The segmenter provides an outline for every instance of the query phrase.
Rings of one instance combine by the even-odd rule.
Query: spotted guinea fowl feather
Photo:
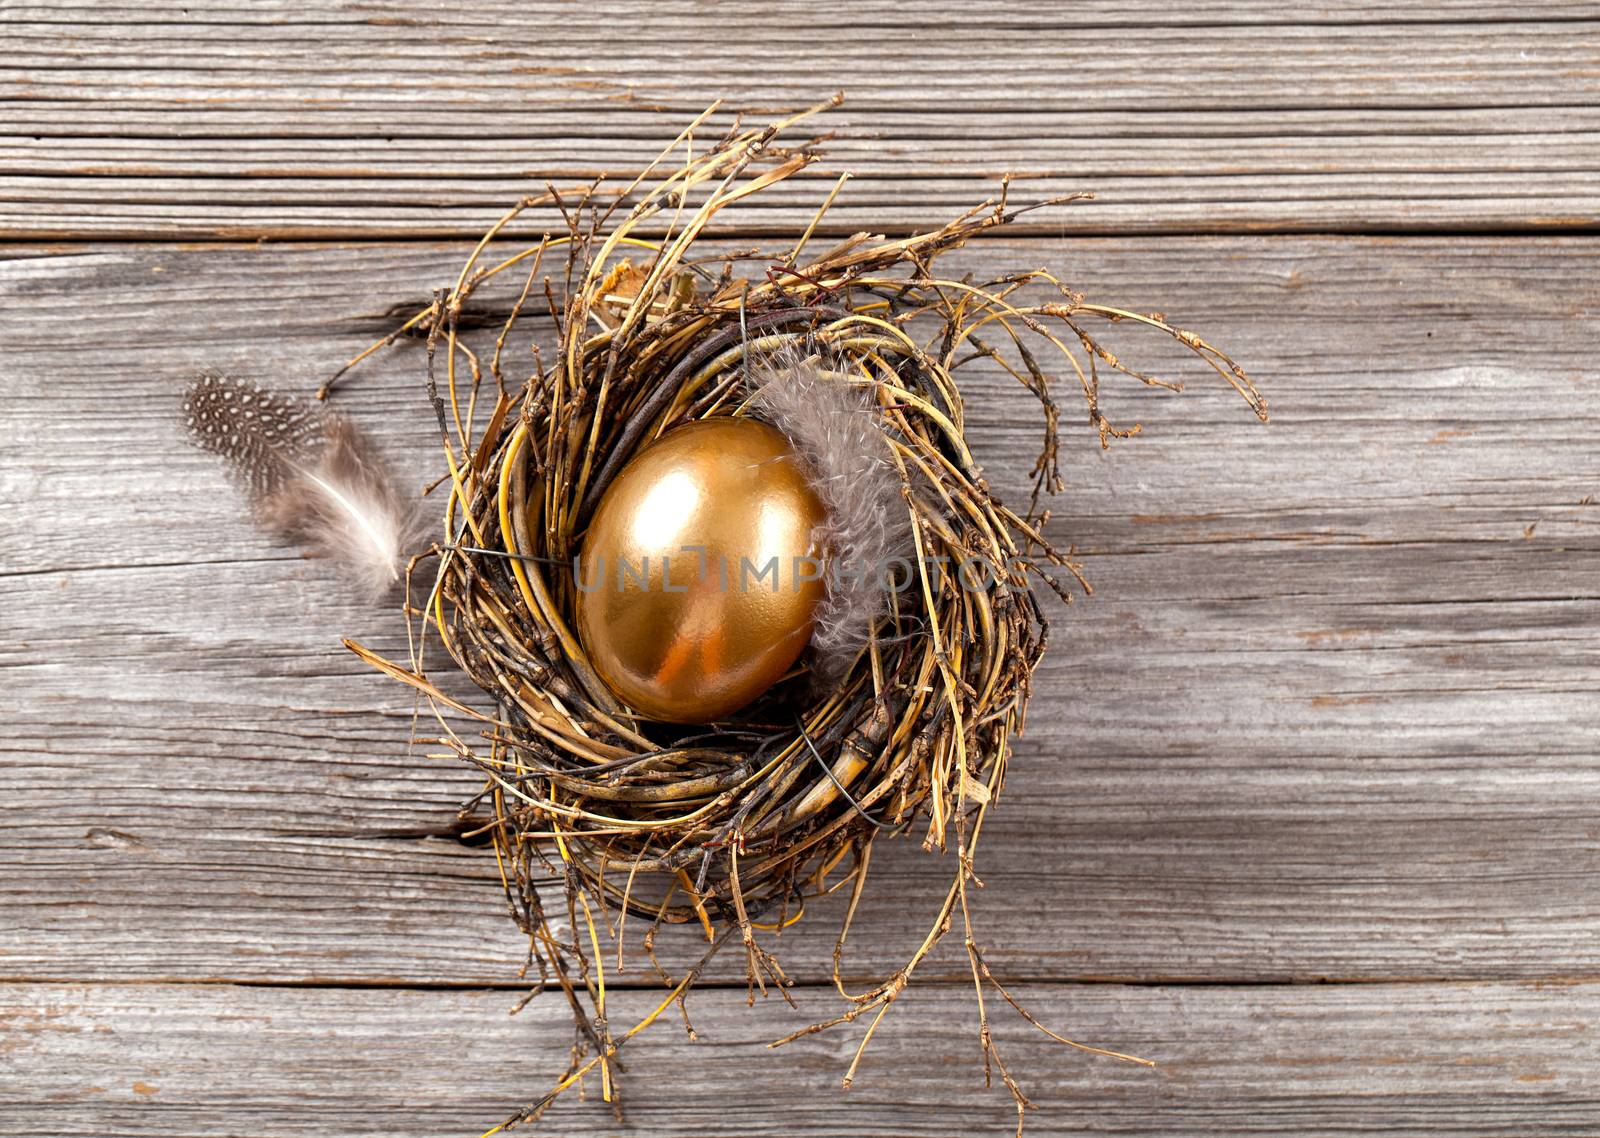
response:
[[[251,383],[208,372],[191,385],[184,402],[185,421],[194,444],[225,459],[249,497],[258,520],[278,537],[297,542],[335,562],[341,571],[376,594],[399,581],[405,557],[419,538],[415,507],[398,492],[384,464],[366,440],[341,416],[266,390]]]
[[[296,464],[305,464],[321,447],[325,417],[309,405],[266,390],[258,385],[206,372],[189,388],[184,401],[185,422],[192,439],[201,449],[226,459],[236,477],[254,498],[271,493],[291,476]]]

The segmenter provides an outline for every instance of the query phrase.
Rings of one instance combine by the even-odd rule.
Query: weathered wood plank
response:
[[[623,36],[610,10],[504,4],[397,18],[378,5],[335,5],[312,13],[287,5],[189,9],[183,23],[112,8],[83,20],[77,6],[22,8],[0,24],[0,80],[9,126],[0,129],[0,234],[39,238],[437,237],[474,235],[529,188],[631,172],[713,98],[744,106],[801,105],[843,88],[852,101],[818,128],[837,133],[828,163],[725,220],[746,232],[780,232],[804,223],[841,169],[859,176],[825,226],[830,231],[923,228],[990,195],[1006,172],[1026,198],[1086,190],[1099,195],[1057,220],[1028,222],[1037,233],[1585,228],[1600,224],[1600,130],[1593,107],[1600,90],[1600,8],[1527,6],[1488,23],[1484,6],[1437,5],[1371,35],[1363,5],[1284,15],[1260,6],[1235,15],[1210,6],[1179,17],[1164,9],[1076,8],[1069,22],[1035,5],[974,15],[948,3],[919,8],[912,50],[897,49],[896,11],[709,10],[693,5],[652,5],[628,15]],[[824,31],[836,18],[854,30]]]
[[[1291,1133],[1300,1136],[1593,1134],[1600,1125],[1593,1024],[1600,1015],[1600,986],[1486,984],[1169,988],[1023,986],[1018,994],[1043,1020],[1081,1037],[1159,1059],[1156,1071],[1064,1051],[1002,1013],[995,1013],[1001,1055],[1040,1108],[1028,1116],[1030,1135],[1081,1133],[1181,1136]],[[476,1134],[547,1087],[564,1063],[570,1033],[560,1001],[546,995],[509,1019],[509,993],[229,987],[0,986],[0,1026],[10,1077],[0,1083],[0,1134],[45,1138],[78,1134],[320,1136]],[[1008,1134],[1014,1118],[1004,1090],[982,1088],[971,990],[912,987],[878,1033],[852,1089],[837,1085],[860,1033],[852,1027],[769,1052],[762,1044],[829,1011],[833,993],[803,992],[799,1012],[772,998],[747,1009],[742,991],[702,991],[689,1005],[700,1042],[684,1045],[676,1022],[661,1024],[626,1050],[622,1126],[598,1100],[562,1102],[535,1133],[740,1135],[769,1131],[780,1117],[785,1135],[893,1138],[961,1133]],[[641,1015],[651,995],[619,996],[616,1020]]]
[[[1590,240],[1215,239],[988,243],[962,255],[975,272],[1056,261],[1076,286],[1201,327],[1253,366],[1274,400],[1275,423],[1256,428],[1232,395],[1201,383],[1178,401],[1110,391],[1110,412],[1147,420],[1150,432],[1101,456],[1080,431],[1054,533],[1084,551],[1098,596],[1062,614],[1006,799],[987,834],[979,919],[995,960],[1012,976],[1230,979],[1587,976],[1600,912],[1600,861],[1591,806],[1600,718],[1600,594],[1596,594],[1594,362],[1600,247]],[[342,633],[401,650],[395,616],[360,602],[247,525],[210,461],[184,447],[175,414],[179,389],[198,366],[220,366],[304,390],[388,326],[383,311],[451,276],[462,247],[20,249],[0,266],[0,319],[11,444],[0,453],[0,497],[30,506],[0,514],[0,657],[9,711],[0,767],[0,977],[511,983],[518,950],[486,857],[450,836],[469,776],[405,748],[412,705],[398,687],[367,673],[335,646]],[[860,975],[900,962],[948,868],[904,844],[877,858],[881,896],[858,933]],[[419,479],[433,460],[415,345],[387,354],[344,402]],[[1037,440],[1030,407],[992,377],[975,379],[969,427],[998,484],[1011,491]],[[825,918],[785,937],[785,964],[805,980],[824,974],[833,936]],[[1170,363],[1153,343],[1117,338],[1118,350]]]
[[[1157,22],[1167,27],[1264,25],[1294,27],[1346,24],[1357,25],[1585,21],[1600,18],[1600,4],[1563,0],[1513,0],[1496,4],[1477,0],[1419,0],[1402,8],[1363,0],[1345,0],[1290,8],[1270,0],[1199,0],[1174,10],[1151,0],[1079,0],[1068,18],[1052,17],[1027,0],[994,0],[985,6],[986,21],[999,25],[1055,26],[1144,29]],[[386,0],[341,0],[309,6],[288,0],[254,0],[247,4],[212,1],[185,9],[169,9],[86,0],[40,0],[8,6],[7,13],[13,20],[84,27],[102,24],[192,26],[208,23],[337,27],[359,23],[405,28],[430,28],[483,19],[486,11],[499,15],[500,10],[467,0],[442,0],[419,12],[398,13]],[[838,30],[852,16],[876,28],[909,24],[891,4],[820,0],[811,7],[819,25]],[[520,26],[534,22],[559,22],[586,15],[566,0],[530,0],[505,13]],[[919,7],[915,26],[934,27],[956,23],[981,32],[970,11],[945,0],[934,0]],[[749,6],[728,6],[717,13],[722,25],[757,30],[772,25],[774,15]],[[705,6],[693,0],[659,0],[645,15],[684,21],[704,17]]]
[[[1096,195],[1049,222],[1030,218],[1019,228],[1036,233],[1484,228],[1572,228],[1600,219],[1600,116],[1585,110],[1552,112],[1534,108],[1487,112],[1324,112],[1246,120],[1232,113],[1106,114],[1089,127],[1061,115],[1021,116],[993,130],[956,111],[931,117],[840,111],[824,162],[725,219],[725,229],[778,234],[805,225],[841,170],[855,179],[825,220],[825,232],[925,228],[992,196],[1008,173],[1019,201],[1083,192]],[[332,120],[312,110],[289,126],[257,124],[261,114],[185,116],[190,135],[129,138],[141,126],[124,120],[110,137],[98,110],[65,116],[49,103],[46,112],[0,139],[0,228],[28,237],[464,237],[486,229],[509,203],[549,182],[571,188],[606,173],[621,177],[647,163],[688,117],[658,112],[627,114],[612,136],[586,116],[573,115],[570,131],[535,136],[482,115],[483,137],[429,136],[372,123],[373,134],[353,137],[349,113]]]
[[[1130,10],[1110,23],[1083,25],[1049,10],[1018,6],[992,22],[951,1],[921,6],[912,22],[895,6],[794,10],[671,5],[634,7],[624,14],[577,4],[533,8],[503,1],[401,16],[367,6],[344,17],[338,4],[320,10],[326,31],[311,32],[299,5],[281,4],[270,23],[192,5],[181,26],[141,20],[34,24],[12,16],[2,38],[19,96],[60,92],[78,101],[113,98],[137,102],[208,97],[233,105],[330,99],[341,105],[404,107],[425,87],[428,107],[494,106],[509,112],[592,104],[608,96],[697,110],[718,96],[746,103],[794,102],[842,84],[876,107],[921,110],[940,95],[1007,112],[1031,107],[1166,108],[1185,103],[1204,108],[1371,106],[1575,106],[1600,86],[1591,58],[1600,10],[1583,19],[1538,20],[1527,13],[1493,22],[1396,23],[1374,37],[1361,22],[1312,26],[1170,26],[1156,5]]]

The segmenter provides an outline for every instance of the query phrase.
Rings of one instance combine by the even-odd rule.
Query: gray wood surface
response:
[[[1300,987],[1023,986],[1017,993],[1035,1011],[1085,1038],[1122,1045],[1161,1061],[1155,1070],[1073,1053],[1013,1023],[998,1031],[1000,1051],[1039,1108],[1028,1115],[1028,1133],[1161,1135],[1407,1135],[1448,1132],[1482,1136],[1593,1135],[1598,985],[1403,984]],[[0,1109],[0,1134],[29,1138],[73,1138],[86,1133],[146,1138],[195,1133],[281,1138],[410,1134],[474,1135],[513,1104],[541,1092],[564,1061],[571,1027],[556,1001],[535,1001],[513,1019],[505,992],[206,986],[27,985],[0,988],[0,1026],[32,1094],[0,1082],[0,1107],[48,1102],[48,1110]],[[969,990],[930,988],[911,995],[878,1035],[854,1086],[841,1091],[838,1077],[856,1043],[851,1034],[816,1036],[773,1052],[765,1044],[800,1025],[820,1001],[807,992],[798,1011],[773,998],[747,1008],[743,991],[703,991],[688,1006],[699,1040],[687,1043],[678,1022],[630,1054],[621,1127],[597,1100],[561,1102],[537,1132],[583,1136],[623,1133],[739,1138],[774,1132],[810,1138],[947,1138],[952,1134],[1011,1134],[1015,1117],[1005,1090],[983,1088]],[[619,1003],[633,1015],[647,1008],[644,993],[629,993]]]
[[[530,185],[628,171],[713,96],[767,106],[848,89],[824,166],[728,224],[730,239],[781,231],[807,216],[840,168],[858,173],[829,228],[914,229],[982,199],[1011,170],[1017,198],[1084,188],[1100,193],[951,259],[978,274],[1048,263],[1095,297],[1168,313],[1246,361],[1273,403],[1269,427],[1162,344],[1115,330],[1119,353],[1193,381],[1179,398],[1112,387],[1107,410],[1146,432],[1104,453],[1077,427],[1053,534],[1082,553],[1097,595],[1061,612],[1008,789],[984,839],[978,919],[988,958],[1052,1027],[1162,1062],[1154,1072],[1069,1053],[997,1012],[1002,1051],[1040,1105],[1028,1133],[1509,1135],[1600,1132],[1596,943],[1600,932],[1600,513],[1600,239],[1586,233],[1600,216],[1600,5],[1191,3],[1180,10],[1091,1],[1062,15],[1033,4],[897,7],[495,4],[3,5],[0,23],[0,377],[8,427],[0,472],[0,1135],[477,1134],[559,1071],[570,1036],[565,1009],[542,998],[511,1019],[520,953],[486,851],[456,837],[472,777],[409,746],[412,701],[337,648],[340,634],[399,652],[400,620],[252,528],[216,468],[182,441],[177,394],[207,365],[304,392],[454,274],[471,235]],[[895,1135],[1010,1132],[1009,1097],[982,1089],[970,983],[957,946],[934,960],[886,1023],[855,1088],[836,1086],[858,1036],[849,1030],[772,1053],[760,1044],[838,1006],[826,979],[836,910],[821,906],[780,942],[803,1013],[770,1000],[748,1009],[731,960],[691,1003],[699,1044],[669,1023],[631,1047],[624,1125],[594,1102],[564,1104],[548,1133]],[[908,843],[882,849],[846,973],[879,979],[918,941],[950,867]],[[435,467],[417,345],[401,344],[348,388],[342,402],[416,484]],[[972,377],[970,433],[997,486],[1017,493],[1038,437],[1028,401],[995,375]],[[635,955],[615,999],[641,1011],[657,983]],[[662,938],[664,960],[695,957],[694,936]]]
[[[1148,423],[1146,434],[1102,454],[1079,427],[1054,535],[1081,548],[1098,595],[1058,616],[1058,636],[986,862],[985,912],[1001,960],[1026,976],[1230,979],[1550,976],[1591,971],[1600,886],[1590,790],[1599,717],[1593,495],[1597,486],[1590,356],[1600,307],[1600,248],[1584,239],[1151,239],[990,244],[964,252],[956,267],[1020,267],[1049,252],[1095,293],[1168,311],[1248,358],[1272,391],[1276,419],[1263,429],[1229,393],[1146,339],[1120,338],[1119,349],[1184,368],[1194,387],[1177,398],[1111,388],[1106,405]],[[376,335],[373,299],[422,295],[456,266],[457,246],[26,250],[0,276],[0,310],[30,320],[11,329],[19,442],[4,464],[6,484],[41,507],[0,521],[0,596],[16,631],[11,781],[18,799],[46,804],[0,834],[35,849],[22,878],[0,883],[0,939],[22,975],[123,978],[221,977],[506,982],[514,955],[491,864],[450,837],[456,803],[475,783],[465,772],[405,752],[410,700],[336,648],[343,632],[400,650],[400,623],[253,530],[210,460],[182,445],[174,394],[197,366],[220,366],[305,391]],[[394,350],[345,402],[419,477],[434,463],[416,345]],[[1023,393],[989,375],[970,389],[972,433],[999,486],[1017,489],[1037,432]],[[880,859],[885,890],[912,901],[869,913],[868,960],[892,964],[941,890],[947,868],[911,847]],[[830,932],[823,921],[788,954],[802,976],[827,965]],[[92,434],[80,424],[115,407]]]
[[[307,6],[280,1],[175,13],[68,3],[19,5],[0,15],[6,121],[0,124],[0,229],[31,237],[243,238],[475,236],[530,185],[628,175],[714,98],[742,106],[803,105],[844,89],[848,104],[821,128],[836,134],[828,163],[761,198],[743,224],[770,233],[805,224],[825,186],[845,168],[858,177],[828,226],[911,229],[983,199],[1006,171],[1028,197],[1091,190],[1097,200],[1028,227],[1039,234],[1291,230],[1327,231],[1594,228],[1600,221],[1600,7],[1593,5],[1257,5],[1078,4],[921,4],[909,28],[901,4],[699,5],[438,4],[406,14],[376,2]]]

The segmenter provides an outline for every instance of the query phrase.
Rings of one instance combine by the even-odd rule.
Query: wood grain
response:
[[[1237,981],[1592,976],[1600,877],[1592,798],[1600,684],[1593,347],[1600,304],[1600,247],[1586,239],[1148,239],[984,243],[952,264],[979,271],[1054,261],[1098,297],[1167,311],[1248,360],[1274,400],[1275,422],[1259,428],[1232,394],[1199,376],[1182,398],[1112,390],[1109,411],[1148,430],[1102,455],[1079,427],[1054,533],[1083,552],[1097,596],[1061,614],[1018,761],[983,854],[980,923],[996,962],[1011,977]],[[470,777],[407,746],[412,703],[336,647],[342,633],[402,652],[398,621],[252,529],[214,465],[182,443],[175,401],[196,368],[215,365],[303,391],[390,325],[384,310],[452,276],[461,246],[22,248],[0,266],[0,320],[15,445],[0,454],[0,494],[32,506],[0,516],[0,604],[10,633],[0,655],[12,709],[0,770],[0,857],[0,975],[17,978],[513,984],[518,950],[486,856],[454,838]],[[860,933],[852,974],[874,975],[904,959],[949,868],[905,843],[878,858],[880,896]],[[345,405],[420,482],[433,465],[416,345],[394,349],[343,395]],[[1021,393],[986,374],[971,384],[969,429],[998,486],[1016,492],[1038,433]],[[783,940],[786,966],[808,982],[824,976],[833,932],[827,910]],[[1114,337],[1122,354],[1175,368],[1160,343]],[[957,955],[934,966],[959,977]]]
[[[1167,346],[1112,331],[1119,354],[1193,381],[1181,400],[1116,388],[1107,410],[1146,433],[1103,454],[1078,425],[1052,533],[1082,553],[1097,594],[1061,613],[1010,781],[979,854],[978,936],[997,971],[1051,1027],[1161,1061],[1155,1072],[1064,1052],[1003,1012],[994,1015],[1003,1055],[1039,1104],[1029,1134],[1510,1136],[1599,1133],[1600,830],[1594,808],[1600,723],[1600,372],[1600,4],[1114,0],[889,3],[580,5],[539,0],[234,0],[168,5],[35,0],[0,7],[0,648],[0,1136],[474,1135],[549,1084],[572,1036],[566,1010],[548,996],[507,1017],[526,986],[491,862],[456,811],[475,780],[411,743],[414,704],[337,647],[340,634],[402,653],[400,620],[255,531],[216,468],[181,438],[178,392],[207,365],[304,392],[430,294],[504,205],[531,190],[630,172],[714,98],[764,114],[845,92],[819,165],[725,219],[727,241],[777,243],[808,218],[841,170],[855,175],[823,231],[924,229],[1012,184],[1013,200],[1094,191],[950,262],[980,275],[1049,263],[1096,298],[1169,313],[1246,361],[1274,404],[1268,428]],[[930,961],[876,1039],[855,1088],[837,1087],[859,1035],[848,1029],[771,1053],[760,1044],[839,1007],[827,978],[837,906],[819,905],[778,943],[802,1010],[746,998],[731,960],[691,1002],[698,1043],[666,1024],[629,1051],[624,1123],[593,1102],[563,1104],[542,1132],[905,1137],[1012,1131],[1008,1096],[981,1088],[973,996],[958,945]],[[903,842],[882,848],[844,971],[858,988],[904,962],[949,876],[948,862]],[[401,344],[339,396],[413,486],[437,473],[416,343]],[[1030,403],[1001,376],[970,376],[969,432],[996,485],[1014,497],[1039,439]],[[639,1015],[658,995],[653,974],[633,949],[610,985],[614,1020]],[[669,966],[698,955],[692,932],[659,940]]]
[[[1265,26],[1318,28],[1332,24],[1368,25],[1545,22],[1590,21],[1600,16],[1600,5],[1570,0],[1422,0],[1399,7],[1363,0],[1335,0],[1311,6],[1287,7],[1272,0],[1197,0],[1177,10],[1149,0],[1079,0],[1067,19],[1044,12],[1026,0],[992,0],[984,11],[997,24],[1007,26],[1068,26],[1076,28],[1145,28],[1154,23],[1172,27],[1226,27]],[[421,11],[407,11],[379,0],[342,0],[310,6],[279,0],[225,3],[218,0],[180,10],[95,0],[39,0],[11,5],[7,10],[15,20],[78,27],[102,25],[194,28],[208,24],[337,27],[361,23],[400,28],[432,28],[501,12],[467,0],[440,0]],[[529,0],[506,13],[520,24],[569,25],[595,17],[562,0]],[[867,26],[884,27],[896,9],[880,0],[866,3],[818,0],[812,11],[837,30],[843,17],[855,15]],[[970,12],[944,0],[931,0],[913,22],[901,21],[910,31],[933,30],[959,22],[975,33],[983,29]],[[625,10],[627,21],[666,21],[703,18],[708,5],[690,0],[663,0],[646,11]],[[785,20],[744,5],[720,5],[717,14],[723,26],[761,29]]]
[[[0,23],[0,235],[39,238],[475,237],[513,200],[532,189],[630,173],[714,99],[752,108],[805,105],[844,89],[850,102],[817,127],[833,134],[827,162],[724,220],[741,233],[782,233],[804,224],[841,170],[857,176],[824,227],[828,232],[926,227],[989,196],[1008,172],[1021,199],[1085,190],[1098,195],[1057,220],[1028,222],[1035,233],[1577,229],[1600,225],[1599,9],[1591,5],[1407,5],[1400,20],[1359,3],[1285,12],[1280,6],[1074,5],[1069,18],[1037,5],[921,4],[912,30],[898,6],[638,6],[621,19],[608,9],[516,3],[440,5],[399,17],[385,3],[301,4],[191,5],[180,18],[127,8],[47,4],[8,9]]]
[[[1360,1135],[1591,1135],[1600,1125],[1593,1026],[1600,1009],[1597,986],[1484,984],[1159,988],[1108,986],[1027,986],[1017,993],[1043,1019],[1082,1038],[1159,1058],[1155,1071],[1066,1051],[1007,1016],[997,1016],[1000,1053],[1036,1103],[1027,1133],[1168,1136],[1291,1134],[1306,1138]],[[476,1134],[548,1087],[563,1066],[571,1028],[558,1001],[542,997],[511,1019],[509,992],[23,984],[0,988],[0,1047],[13,1078],[0,1082],[0,1134],[37,1138],[245,1133],[259,1137]],[[833,994],[803,993],[799,1012],[772,998],[748,1009],[741,991],[704,991],[688,1005],[700,1041],[685,1043],[678,1022],[662,1023],[624,1051],[624,1126],[616,1124],[591,1084],[588,1102],[563,1101],[536,1133],[743,1136],[775,1130],[805,1138],[943,1138],[951,1133],[1009,1135],[1015,1119],[1003,1088],[983,1089],[969,990],[912,987],[876,1036],[854,1087],[841,1091],[838,1081],[860,1036],[851,1027],[770,1052],[762,1044],[832,1008]],[[631,1021],[653,996],[629,992],[617,1012]]]

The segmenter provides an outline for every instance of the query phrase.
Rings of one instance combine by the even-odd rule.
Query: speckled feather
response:
[[[249,497],[258,520],[276,535],[302,544],[335,562],[343,573],[376,595],[399,581],[405,556],[421,540],[415,507],[397,491],[381,459],[344,417],[269,391],[250,383],[210,373],[201,376],[185,395],[184,414],[189,434],[199,448],[224,458]]]
[[[293,464],[310,462],[324,443],[324,415],[309,405],[268,391],[255,384],[209,372],[198,378],[185,395],[184,416],[191,439],[202,449],[226,459],[238,479],[254,498],[270,494],[292,475]]]

